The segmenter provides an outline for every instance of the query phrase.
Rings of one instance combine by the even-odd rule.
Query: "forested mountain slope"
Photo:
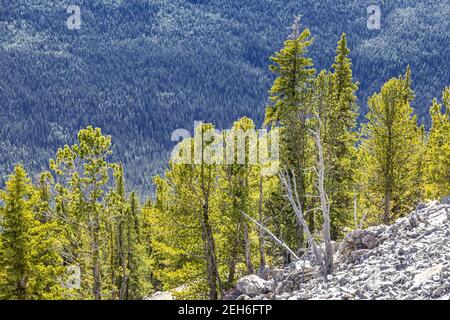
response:
[[[377,1],[381,8],[382,18],[381,30],[369,30],[366,25],[367,7],[375,1],[338,0],[248,1],[237,0],[219,1],[158,0],[154,1],[84,0],[76,1],[81,8],[82,28],[73,32],[66,28],[66,8],[69,3],[46,0],[2,1],[0,8],[0,173],[2,182],[16,161],[23,161],[29,169],[39,170],[47,166],[47,160],[60,145],[74,141],[76,131],[89,124],[103,128],[103,132],[114,135],[114,154],[126,163],[128,180],[141,191],[148,190],[154,173],[165,165],[168,153],[173,144],[170,140],[171,131],[178,128],[192,129],[194,120],[213,122],[219,127],[229,127],[233,120],[245,115],[252,117],[258,124],[262,121],[267,100],[267,94],[273,79],[268,68],[269,56],[281,47],[294,15],[302,14],[302,25],[310,27],[315,40],[310,52],[317,69],[329,68],[333,60],[335,45],[342,32],[347,32],[355,78],[361,83],[358,97],[364,111],[368,96],[380,88],[386,80],[403,72],[408,63],[412,66],[414,86],[418,99],[413,103],[420,120],[426,120],[432,97],[439,96],[445,84],[450,82],[448,59],[450,55],[450,3],[446,1]]]

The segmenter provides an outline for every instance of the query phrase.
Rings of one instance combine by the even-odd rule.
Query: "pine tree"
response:
[[[36,299],[57,299],[62,297],[63,290],[60,284],[60,280],[64,270],[61,259],[57,251],[59,242],[57,238],[56,224],[49,222],[40,222],[34,210],[39,202],[39,194],[35,189],[22,166],[17,166],[6,184],[6,189],[0,193],[0,197],[4,205],[0,210],[1,223],[0,244],[0,265],[3,272],[0,278],[0,298],[5,299],[23,300]]]
[[[215,134],[213,125],[208,124],[201,124],[196,129],[195,138],[182,141],[180,150],[189,150],[189,163],[177,163],[172,160],[164,179],[157,177],[155,181],[157,188],[157,200],[154,209],[147,213],[147,218],[152,226],[152,260],[165,270],[155,274],[170,289],[183,285],[184,289],[180,294],[186,297],[207,298],[214,300],[219,299],[222,292],[222,285],[218,259],[216,223],[218,219],[217,202],[215,191],[217,187],[217,173],[218,167],[214,163],[214,155],[210,155],[211,148],[220,138]]]
[[[308,129],[307,125],[311,112],[311,87],[315,72],[312,59],[305,57],[313,41],[309,30],[305,29],[300,34],[299,27],[299,22],[297,18],[294,23],[291,38],[285,41],[283,49],[276,53],[271,59],[273,63],[269,68],[278,76],[269,92],[271,104],[266,109],[265,124],[280,124],[283,128],[281,140],[281,161],[283,167],[296,170],[298,193],[304,195],[310,181],[305,171],[310,165],[311,143],[308,138]],[[298,246],[300,250],[303,245],[303,230],[298,222],[296,228]],[[302,197],[301,202],[302,206],[306,206],[306,199]]]
[[[57,193],[56,201],[57,205],[56,209],[59,219],[65,223],[65,231],[69,244],[65,249],[65,259],[67,264],[80,266],[82,271],[82,288],[79,293],[85,298],[102,299],[103,293],[108,294],[110,292],[103,292],[103,286],[112,275],[105,273],[106,260],[111,256],[106,254],[111,250],[108,246],[110,240],[105,231],[109,219],[105,201],[108,197],[108,183],[111,179],[111,175],[117,165],[106,160],[111,153],[111,137],[102,135],[100,128],[87,127],[78,133],[78,144],[59,149],[55,160],[50,160],[50,166],[56,175],[57,184],[55,186]],[[109,283],[108,288],[113,284]]]
[[[358,113],[355,94],[358,87],[357,83],[353,83],[352,72],[352,64],[349,57],[350,51],[347,46],[346,35],[342,34],[337,46],[335,62],[333,66],[334,73],[327,78],[326,74],[322,74],[323,80],[318,79],[315,91],[321,92],[318,99],[325,99],[321,119],[324,125],[323,136],[324,151],[326,157],[325,162],[327,174],[326,181],[326,187],[330,201],[332,238],[337,240],[351,220],[352,204],[355,170],[354,163],[356,159],[356,147],[357,135],[355,129]],[[332,88],[330,93],[330,82]]]
[[[381,92],[373,95],[369,100],[369,111],[367,115],[368,122],[363,128],[363,139],[361,149],[361,168],[365,177],[363,192],[366,202],[374,212],[382,212],[384,224],[389,224],[395,217],[405,212],[410,207],[414,200],[411,191],[417,188],[417,157],[411,156],[420,151],[420,138],[421,130],[417,127],[416,118],[409,103],[412,97],[410,85],[410,77],[408,73],[405,77],[391,79],[382,87]]]
[[[442,106],[435,98],[430,109],[430,113],[432,124],[429,134],[426,152],[426,173],[427,197],[433,199],[447,196],[450,192],[450,143],[448,139],[450,132],[450,88],[447,88],[443,94],[443,100],[445,107],[444,113],[442,113]]]
[[[251,195],[252,184],[255,180],[255,170],[257,165],[256,161],[252,162],[250,158],[258,152],[254,149],[257,147],[258,136],[253,121],[247,117],[243,117],[234,123],[232,130],[224,133],[224,144],[229,150],[233,150],[226,158],[222,173],[224,194],[223,201],[224,211],[230,220],[225,231],[229,239],[230,247],[230,252],[229,271],[227,279],[227,286],[231,288],[234,284],[236,269],[240,254],[243,253],[243,260],[246,266],[248,275],[254,273],[254,268],[252,260],[251,244],[250,239],[250,227],[248,223],[244,218],[242,212],[244,212],[252,215],[255,210],[252,202]]]
[[[132,300],[141,299],[146,292],[150,292],[151,287],[150,282],[152,274],[148,258],[151,253],[151,246],[146,247],[142,242],[141,229],[141,215],[139,205],[139,200],[134,192],[132,192],[128,201],[127,217],[126,221],[127,241],[128,246],[127,251],[127,267],[129,274],[127,278],[126,293],[125,299]]]

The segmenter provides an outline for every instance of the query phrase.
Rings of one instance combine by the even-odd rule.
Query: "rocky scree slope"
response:
[[[355,299],[398,299],[402,300],[421,299],[431,299],[450,300],[450,201],[434,202],[419,205],[408,217],[399,219],[391,226],[382,225],[362,230],[357,230],[350,232],[339,245],[335,244],[335,261],[334,272],[325,279],[321,274],[311,253],[284,269],[267,269],[262,276],[250,275],[239,280],[235,289],[228,292],[223,299],[288,300],[324,299],[342,300]]]

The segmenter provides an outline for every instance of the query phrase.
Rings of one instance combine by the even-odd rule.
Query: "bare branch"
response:
[[[260,228],[266,232],[275,242],[287,251],[293,256],[295,260],[299,260],[299,257],[294,253],[292,249],[291,249],[282,241],[277,238],[270,230],[265,227],[260,223],[242,211],[240,210],[241,213],[248,219],[254,223]]]
[[[325,166],[323,153],[323,149],[321,139],[321,119],[317,116],[319,123],[318,128],[316,132],[312,131],[314,135],[317,149],[318,153],[317,170],[318,174],[318,183],[317,185],[320,197],[321,207],[322,212],[323,216],[323,238],[325,246],[324,265],[324,271],[325,275],[332,272],[333,264],[333,249],[331,244],[330,219],[330,207],[327,194],[325,188]]]
[[[295,197],[293,194],[289,173],[280,172],[280,178],[286,190],[288,199],[291,203],[293,209],[299,222],[303,229],[304,234],[306,235],[308,244],[312,249],[316,258],[319,263],[319,265],[323,267],[324,264],[322,255],[312,235],[304,218],[303,210],[299,201],[298,192]],[[294,186],[296,185],[294,181]],[[295,181],[295,174],[294,179]]]

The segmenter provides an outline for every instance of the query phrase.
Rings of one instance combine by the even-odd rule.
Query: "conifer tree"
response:
[[[0,254],[0,266],[3,271],[0,275],[0,299],[24,300],[37,299],[55,299],[62,298],[63,290],[60,283],[64,270],[58,251],[59,242],[55,223],[38,221],[34,211],[39,201],[39,194],[35,189],[22,166],[17,166],[7,182],[5,190],[0,193],[0,198],[4,203],[0,210]]]
[[[150,292],[151,287],[150,282],[152,273],[148,258],[151,252],[151,246],[146,247],[142,242],[141,229],[141,215],[140,211],[139,200],[135,192],[132,192],[128,201],[126,225],[127,239],[127,268],[129,274],[127,278],[126,291],[125,300],[133,300],[140,299],[144,296],[146,292]]]
[[[220,298],[222,291],[222,285],[217,250],[217,235],[214,231],[218,216],[215,193],[217,186],[217,167],[214,163],[214,156],[208,152],[219,137],[215,135],[214,127],[209,124],[201,124],[195,129],[196,133],[195,138],[182,141],[183,151],[189,152],[188,163],[179,163],[172,161],[164,179],[157,177],[155,181],[157,188],[157,198],[155,209],[151,210],[147,218],[153,226],[152,231],[153,235],[152,245],[153,249],[152,260],[157,262],[165,271],[156,274],[169,288],[184,285],[184,294],[188,297],[200,297],[215,300]]]
[[[317,82],[316,91],[323,92],[323,86],[328,86],[319,98],[325,100],[322,112],[326,114],[320,118],[324,125],[324,140],[325,164],[327,168],[326,186],[330,202],[332,238],[335,239],[344,232],[344,227],[348,225],[351,217],[355,169],[357,135],[355,129],[358,113],[355,94],[358,87],[357,83],[353,82],[351,61],[349,57],[350,51],[347,46],[346,35],[342,34],[337,46],[335,62],[332,67],[334,71],[331,75],[331,81],[323,74],[324,80]],[[330,82],[332,87],[331,94],[329,90]]]
[[[450,134],[450,88],[447,88],[443,94],[443,100],[445,107],[444,113],[442,110],[442,105],[434,98],[430,111],[432,125],[429,133],[426,154],[426,189],[428,198],[439,198],[450,194],[450,143],[448,138]]]
[[[363,128],[363,139],[361,149],[361,166],[366,178],[363,191],[366,202],[371,205],[374,212],[382,212],[382,220],[385,224],[389,224],[393,218],[406,211],[413,202],[412,190],[417,187],[417,157],[413,156],[420,151],[420,138],[421,130],[417,127],[416,118],[410,105],[412,97],[409,72],[403,77],[391,79],[382,87],[381,92],[373,95],[369,100],[369,111],[367,115],[368,122]]]
[[[107,255],[109,239],[105,232],[107,223],[109,221],[108,212],[105,207],[108,194],[107,184],[116,165],[107,161],[107,157],[111,154],[111,137],[102,135],[100,128],[87,127],[78,133],[78,144],[59,149],[55,160],[50,160],[50,167],[55,172],[57,184],[54,186],[58,193],[56,199],[58,216],[60,220],[65,222],[65,230],[69,245],[65,249],[65,255],[66,263],[76,265],[81,267],[83,279],[81,293],[83,297],[91,297],[95,299],[101,299],[103,294],[103,283],[112,276],[105,274],[104,266],[111,255]]]
[[[224,141],[225,149],[233,151],[225,155],[226,160],[223,166],[224,191],[225,197],[222,199],[227,203],[223,209],[228,214],[231,223],[227,224],[229,228],[225,231],[229,240],[231,247],[227,285],[230,287],[234,285],[235,271],[238,260],[238,255],[243,252],[243,259],[247,269],[247,273],[252,274],[254,270],[252,259],[249,224],[243,216],[242,211],[251,215],[254,211],[254,205],[251,198],[251,189],[256,186],[251,185],[254,181],[256,162],[251,163],[250,158],[257,153],[256,149],[258,137],[253,121],[247,117],[243,117],[234,123],[232,130],[224,133]]]
[[[287,168],[296,170],[298,193],[305,196],[309,181],[305,171],[310,165],[311,142],[309,141],[307,123],[311,113],[311,86],[315,72],[312,59],[305,56],[313,41],[310,32],[307,28],[300,33],[299,24],[299,19],[295,19],[290,39],[286,40],[282,49],[271,58],[273,63],[270,67],[271,71],[275,73],[277,77],[269,93],[271,104],[266,108],[265,124],[280,124],[283,128],[282,134],[281,157],[282,166]],[[299,248],[303,247],[303,232],[301,226],[297,223],[297,239]],[[301,202],[303,207],[306,203],[306,199],[302,197]]]

